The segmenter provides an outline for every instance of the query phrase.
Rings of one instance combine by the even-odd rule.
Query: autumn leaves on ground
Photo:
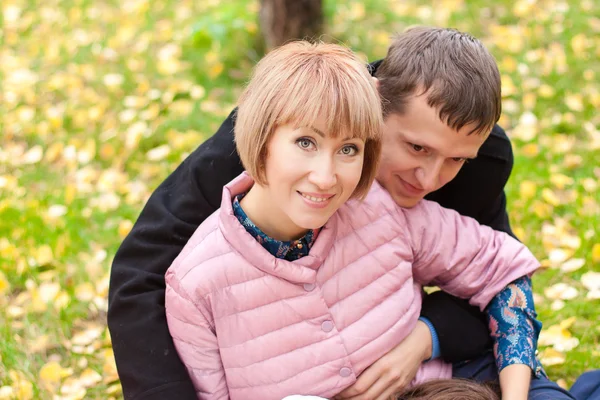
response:
[[[116,249],[132,225],[151,191],[198,145],[211,134],[229,111],[253,63],[258,59],[257,1],[161,1],[135,0],[94,2],[86,0],[30,2],[23,0],[3,0],[1,8],[0,99],[0,399],[97,399],[122,397],[105,322],[109,269]],[[600,302],[600,191],[600,114],[600,6],[594,0],[566,1],[482,1],[438,0],[427,6],[418,1],[325,1],[328,40],[342,40],[370,60],[383,57],[391,34],[413,24],[452,26],[481,37],[498,59],[503,81],[503,126],[509,131],[515,147],[515,168],[507,189],[511,222],[517,234],[547,267],[534,278],[537,305],[544,327],[540,341],[540,355],[551,377],[567,387],[580,372],[600,365],[598,313]]]

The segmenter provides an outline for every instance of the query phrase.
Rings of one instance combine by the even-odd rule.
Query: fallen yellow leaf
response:
[[[590,299],[596,299],[600,298],[600,272],[589,271],[582,275],[581,280],[582,285],[588,289],[589,291],[586,297]]]
[[[104,358],[103,371],[104,380],[103,378],[104,383],[110,383],[118,380],[118,375],[117,371],[113,352],[111,348],[109,348],[104,350],[103,354]]]
[[[122,388],[120,384],[118,383],[110,385],[107,389],[106,392],[108,395],[117,395],[121,394],[122,390]]]
[[[32,148],[26,153],[24,154],[23,159],[23,163],[28,164],[33,164],[37,163],[42,159],[43,155],[43,150],[41,146],[37,145]]]
[[[539,358],[543,365],[548,366],[564,364],[566,358],[564,354],[552,348],[547,348],[540,352]]]
[[[89,282],[85,282],[80,284],[75,288],[75,297],[80,301],[84,302],[88,302],[92,300],[94,298],[95,294],[94,286]]]
[[[71,340],[72,344],[75,345],[85,346],[91,343],[99,337],[102,333],[102,329],[99,327],[94,327],[74,334]]]
[[[538,155],[539,153],[539,146],[534,143],[530,143],[523,146],[522,151],[523,155],[524,155],[528,157],[534,157]]]
[[[552,207],[548,204],[542,202],[536,199],[532,205],[532,209],[535,214],[540,218],[546,218],[550,215],[552,211]]]
[[[513,8],[513,13],[517,16],[523,18],[521,17],[526,17],[533,9],[535,5],[536,1],[534,0],[519,0],[514,3]]]
[[[48,245],[43,245],[36,249],[35,256],[35,258],[37,262],[37,264],[41,266],[49,264],[53,261],[54,256],[51,247]]]
[[[567,176],[563,174],[551,174],[550,179],[551,183],[559,189],[563,189],[568,185],[572,185],[574,181],[573,178]]]
[[[44,282],[39,285],[38,290],[39,299],[45,303],[49,303],[55,299],[60,291],[60,285],[55,282]]]
[[[212,79],[214,79],[219,76],[222,72],[224,68],[224,67],[223,63],[219,62],[210,67],[207,72],[208,76]]]
[[[524,200],[528,200],[534,197],[536,193],[537,187],[537,186],[534,182],[527,180],[525,180],[520,183],[520,195]]]
[[[548,188],[544,188],[542,191],[542,198],[549,204],[556,207],[556,206],[560,205],[560,200],[556,194],[551,190]]]
[[[72,377],[68,377],[64,382],[61,387],[60,392],[63,395],[68,396],[69,399],[74,400],[79,400],[84,399],[87,392],[79,380]]]
[[[564,249],[556,248],[558,249],[554,249],[549,252],[549,260],[552,264],[556,265],[564,263],[565,261],[571,257],[572,253],[572,251],[568,251]]]
[[[542,330],[539,337],[538,344],[541,346],[552,346],[555,350],[563,352],[571,350],[579,345],[579,340],[571,335],[573,334],[567,329],[575,322],[574,317],[566,320],[559,324],[554,325]]]
[[[54,300],[53,305],[55,309],[55,310],[59,311],[64,309],[70,304],[71,298],[67,292],[63,290],[61,290]]]
[[[591,178],[586,178],[582,181],[582,185],[585,190],[589,193],[595,192],[598,188],[598,182],[595,180]]]
[[[580,94],[571,94],[566,96],[565,101],[565,105],[566,103],[567,107],[574,111],[582,111],[584,107],[583,104],[583,96]]]
[[[577,289],[565,283],[560,282],[545,289],[544,292],[547,298],[554,300],[560,299],[563,300],[569,300],[574,298],[578,296],[578,292]]]
[[[16,399],[23,400],[29,400],[33,398],[33,385],[25,376],[21,371],[11,370],[9,372],[9,376],[12,382],[12,388],[15,395]]]
[[[50,344],[49,336],[44,334],[44,335],[37,336],[28,346],[28,350],[33,353],[36,353],[41,352],[47,350]]]
[[[166,144],[159,146],[150,150],[146,153],[146,156],[149,161],[160,161],[164,159],[170,154],[171,150],[170,146]]]
[[[565,320],[564,320],[559,324],[562,329],[569,329],[576,321],[577,320],[576,317],[571,317]]]
[[[597,262],[595,263],[600,263],[600,243],[596,243],[592,248],[592,261]]]
[[[108,160],[115,156],[116,151],[115,150],[114,146],[108,143],[104,143],[100,148],[99,155],[102,160]]]
[[[580,258],[574,258],[567,261],[560,267],[561,271],[566,272],[572,272],[577,270],[581,268],[585,265],[585,260]]]
[[[0,400],[10,400],[14,399],[14,391],[12,387],[10,386],[4,386],[0,387]]]
[[[103,77],[103,83],[110,89],[114,89],[121,86],[123,84],[125,79],[124,79],[123,75],[119,74],[108,74]]]
[[[63,373],[63,368],[57,361],[52,361],[47,363],[40,369],[39,376],[41,380],[47,383],[56,383],[60,381],[64,377]]]
[[[47,162],[52,163],[56,161],[61,155],[64,149],[64,146],[62,142],[55,142],[50,145],[46,151],[45,158]]]
[[[2,271],[0,271],[0,295],[2,295],[10,290],[10,284],[6,277]]]
[[[538,92],[540,96],[540,97],[547,98],[554,96],[555,92],[554,88],[546,84],[543,84],[539,87]]]
[[[82,386],[86,388],[92,387],[93,386],[97,383],[101,381],[102,379],[101,375],[97,372],[91,369],[92,368],[88,368],[83,371],[79,377],[79,381]]]

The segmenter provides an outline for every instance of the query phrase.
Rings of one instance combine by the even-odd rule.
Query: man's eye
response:
[[[415,144],[410,144],[414,151],[418,152],[422,152],[420,151],[424,150],[423,146],[422,146]]]
[[[454,160],[453,161],[457,162],[458,163],[463,163],[468,161],[468,159],[463,157],[456,157],[452,159]]]

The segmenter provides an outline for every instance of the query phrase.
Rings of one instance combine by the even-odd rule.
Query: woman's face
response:
[[[267,147],[266,172],[267,185],[263,187],[269,204],[271,216],[277,221],[278,228],[288,233],[291,238],[302,236],[307,230],[322,227],[337,209],[350,198],[361,178],[364,155],[364,141],[358,138],[344,137],[334,138],[329,136],[322,121],[318,120],[314,126],[299,127],[292,125],[279,126],[273,134]]]

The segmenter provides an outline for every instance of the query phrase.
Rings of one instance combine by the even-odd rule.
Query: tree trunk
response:
[[[322,34],[323,20],[322,0],[261,0],[260,15],[260,23],[267,49],[271,49],[294,39],[316,39]]]

